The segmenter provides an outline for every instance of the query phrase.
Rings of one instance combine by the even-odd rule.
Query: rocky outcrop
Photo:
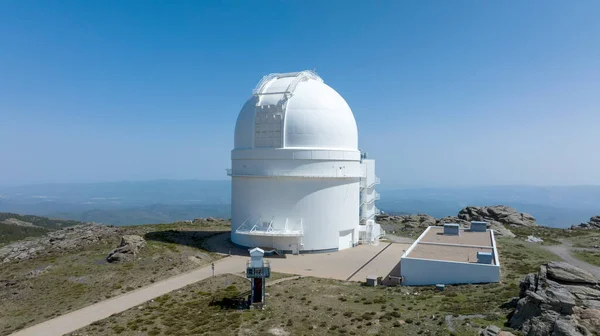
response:
[[[520,294],[516,309],[509,322],[511,327],[521,331],[526,335],[560,335],[570,336],[591,335],[591,330],[600,330],[600,291],[599,280],[584,270],[563,262],[553,262],[541,266],[538,274],[528,274],[520,284]]]
[[[547,277],[551,279],[559,282],[575,284],[596,284],[598,281],[598,279],[588,272],[584,270],[565,262],[552,262],[547,265]]]
[[[68,227],[64,229],[50,232],[44,236],[29,240],[16,242],[0,248],[0,260],[4,263],[16,260],[25,260],[34,258],[36,255],[40,255],[78,249],[112,236],[116,235],[117,228],[96,224],[86,224]]]
[[[226,220],[219,218],[209,217],[207,218],[197,218],[193,219],[192,224],[199,225],[207,225],[222,224],[227,221],[224,221]]]
[[[436,224],[436,218],[433,217],[426,214],[417,214],[415,215],[402,215],[398,216],[384,215],[377,216],[376,220],[380,223],[387,223],[391,222],[395,224],[399,224],[404,227],[411,228],[426,228],[429,226]]]
[[[376,218],[377,222],[383,225],[386,231],[392,231],[397,228],[403,230],[418,228],[425,228],[432,225],[442,225],[446,223],[457,223],[464,227],[469,227],[471,221],[484,221],[489,223],[489,227],[498,235],[512,238],[516,236],[509,229],[510,226],[537,226],[536,222],[534,217],[528,214],[518,212],[513,208],[501,205],[495,206],[469,206],[461,210],[457,216],[449,216],[437,219],[431,216],[424,214],[394,216],[388,215],[381,215]],[[397,227],[395,228],[384,224],[393,224]]]
[[[458,215],[458,218],[468,221],[484,221],[489,223],[489,227],[498,235],[509,237],[516,237],[509,229],[510,226],[537,226],[537,224],[534,217],[528,214],[519,212],[514,208],[502,205],[497,205],[495,206],[469,206],[461,210]]]
[[[590,221],[586,223],[582,223],[578,225],[573,225],[572,224],[571,229],[581,229],[596,230],[600,230],[600,216],[595,216],[590,218]]]
[[[106,259],[109,262],[115,262],[126,261],[130,260],[146,245],[146,241],[141,236],[133,235],[123,235],[120,244],[117,248],[110,252]]]
[[[490,223],[490,224],[495,222],[511,226],[537,226],[535,218],[527,213],[522,213],[511,207],[500,205],[494,206],[469,206],[461,210],[458,215],[458,218],[468,221],[485,221]]]

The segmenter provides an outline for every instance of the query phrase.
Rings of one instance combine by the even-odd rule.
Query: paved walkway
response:
[[[342,251],[322,254],[311,254],[289,255],[285,258],[270,258],[272,272],[345,280],[364,281],[367,275],[386,276],[397,265],[404,250],[408,248],[411,244],[386,243],[382,242],[376,246],[360,246]],[[155,298],[212,276],[211,266],[207,266],[150,285],[60,316],[14,333],[13,336],[57,336],[72,332],[94,322],[134,307]],[[215,275],[226,274],[234,274],[239,275],[245,268],[248,256],[231,255],[215,262]],[[287,278],[267,283],[270,285],[293,278]]]
[[[574,257],[571,253],[572,243],[567,240],[561,240],[562,245],[541,245],[546,249],[554,253],[560,257],[566,262],[582,269],[586,270],[595,276],[600,280],[600,267],[587,263]]]
[[[11,335],[16,336],[58,336],[69,333],[86,326],[94,322],[131,308],[155,298],[212,276],[212,271],[210,265],[208,266],[158,282],[153,284],[80,309],[22,330]],[[221,259],[215,262],[215,274],[237,273],[245,269],[247,257],[232,256]]]
[[[289,255],[285,258],[280,259],[276,258],[270,258],[272,271],[284,273],[335,279],[339,280],[364,281],[367,275],[386,276],[397,265],[404,250],[408,248],[411,244],[392,244],[381,242],[377,246],[363,245],[337,252],[318,254],[311,254]]]

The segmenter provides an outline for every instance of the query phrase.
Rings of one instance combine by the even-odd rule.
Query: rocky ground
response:
[[[455,216],[451,216],[440,218],[435,218],[426,214],[406,215],[397,216],[383,215],[379,215],[376,219],[383,227],[388,232],[413,237],[421,232],[429,226],[434,225],[442,225],[445,223],[457,223],[464,227],[469,227],[471,221],[484,221],[488,222],[490,228],[494,230],[495,234],[499,236],[510,237],[515,237],[515,233],[511,232],[510,228],[524,227],[536,227],[537,225],[534,217],[528,214],[519,212],[515,209],[504,205],[499,205],[495,206],[470,206],[463,209]]]
[[[547,229],[536,225],[534,217],[503,206],[489,207],[467,207],[455,216],[437,219],[427,215],[379,216],[378,221],[386,230],[416,237],[428,226],[452,222],[467,226],[470,220],[486,220],[499,235],[498,246],[502,268],[502,284],[466,286],[450,286],[442,293],[430,288],[363,288],[359,284],[315,279],[301,279],[270,290],[272,311],[248,313],[205,305],[234,283],[228,280],[212,279],[208,288],[202,283],[173,295],[176,299],[165,300],[158,305],[149,304],[85,329],[85,335],[141,334],[166,334],[171,327],[185,324],[189,334],[209,328],[208,334],[221,335],[221,329],[232,335],[278,334],[316,334],[329,335],[344,330],[349,334],[442,334],[471,335],[479,333],[487,336],[519,334],[538,335],[537,331],[573,336],[594,334],[600,296],[598,285],[583,273],[552,262],[561,259],[538,244],[525,242],[524,235],[534,234],[548,241],[560,237],[573,238],[577,244],[597,244],[595,231]],[[52,232],[45,236],[18,242],[0,248],[0,335],[6,335],[14,331],[112,296],[118,295],[209,263],[220,256],[205,250],[210,237],[229,231],[229,221],[212,218],[169,224],[132,226],[116,228],[90,224],[76,226]],[[176,322],[192,307],[199,318]],[[535,275],[527,275],[519,291],[519,280],[528,273],[537,271],[542,263],[549,265]],[[572,276],[578,276],[585,281],[574,281]],[[510,320],[506,318],[517,306]],[[205,293],[213,286],[215,292]]]
[[[564,262],[552,262],[541,266],[538,274],[528,274],[520,285],[520,294],[516,305],[516,309],[509,322],[511,327],[521,331],[526,335],[537,335],[576,336],[598,334],[600,330],[600,287],[598,279],[586,271]]]
[[[61,230],[50,232],[44,236],[27,240],[16,242],[0,248],[0,259],[2,263],[6,263],[17,260],[28,260],[43,255],[49,255],[55,253],[62,253],[82,248],[88,245],[96,243],[108,238],[117,236],[119,232],[118,228],[95,224],[86,224],[82,225],[72,226]]]
[[[222,220],[199,219],[193,222],[122,227],[111,227],[93,224],[79,225],[47,233],[43,236],[13,243],[0,248],[0,335],[6,335],[14,331],[85,306],[188,271],[207,264],[221,257],[205,250],[201,246],[205,239],[229,230],[229,222]]]
[[[600,216],[595,216],[590,218],[589,222],[585,223],[582,223],[578,225],[573,225],[572,224],[571,229],[578,230],[576,229],[595,230],[600,230]]]

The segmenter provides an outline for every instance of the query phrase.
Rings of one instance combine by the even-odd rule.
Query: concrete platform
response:
[[[378,246],[362,245],[353,248],[331,253],[296,255],[287,255],[286,259],[272,258],[268,258],[271,263],[271,268],[273,272],[278,272],[342,280],[365,281],[367,275],[373,275],[385,277],[394,269],[399,262],[401,256],[410,244],[389,243],[381,242]]]

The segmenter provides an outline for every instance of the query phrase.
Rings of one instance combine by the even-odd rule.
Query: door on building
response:
[[[297,255],[299,254],[299,247],[297,243],[295,243],[291,244],[291,246],[292,254]]]
[[[353,235],[353,229],[349,229],[351,230],[340,231],[339,234],[339,250],[340,250],[352,247]]]
[[[263,278],[255,278],[254,281],[254,294],[253,298],[254,302],[252,303],[258,303],[262,302],[263,290]]]

